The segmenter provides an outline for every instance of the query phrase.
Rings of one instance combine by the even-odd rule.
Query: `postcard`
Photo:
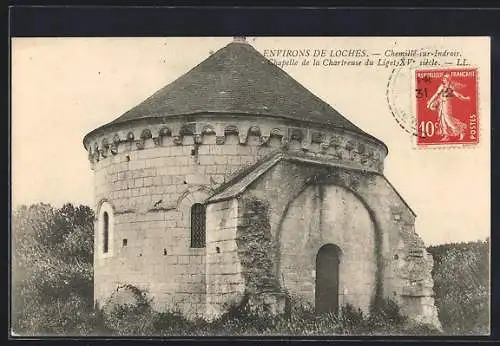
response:
[[[12,333],[19,335],[219,336],[412,335],[490,335],[490,37],[204,37],[98,38],[12,38]]]

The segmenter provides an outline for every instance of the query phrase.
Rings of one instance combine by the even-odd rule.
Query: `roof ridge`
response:
[[[284,157],[284,152],[280,148],[266,155],[259,159],[255,162],[247,166],[243,166],[241,170],[232,175],[228,181],[223,183],[214,189],[212,196],[207,200],[211,200],[211,199],[225,190],[229,187],[234,185],[240,181],[249,174],[254,171],[260,166],[274,159],[278,161]]]

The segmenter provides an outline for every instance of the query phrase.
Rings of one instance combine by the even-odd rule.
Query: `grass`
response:
[[[178,312],[164,312],[160,313],[153,311],[149,305],[143,302],[133,305],[115,306],[113,310],[103,313],[101,330],[106,331],[111,335],[166,336],[310,336],[351,335],[438,335],[439,331],[430,326],[417,324],[409,321],[399,313],[399,308],[392,301],[386,300],[376,308],[368,315],[350,305],[343,306],[337,314],[333,313],[315,314],[310,308],[291,302],[293,306],[287,314],[275,316],[252,313],[246,304],[230,307],[229,311],[217,319],[210,322],[200,319],[192,321],[185,318]]]

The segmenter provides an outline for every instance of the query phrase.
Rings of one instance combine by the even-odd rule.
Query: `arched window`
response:
[[[96,238],[94,243],[96,247],[94,253],[99,254],[103,257],[107,257],[112,256],[113,252],[113,244],[114,214],[112,205],[106,201],[99,207],[98,218],[98,229],[96,233]]]
[[[195,203],[191,208],[191,248],[201,248],[205,247],[206,237],[206,211],[205,206],[199,203]]]
[[[109,247],[109,217],[107,212],[105,211],[103,214],[103,253],[108,253]]]

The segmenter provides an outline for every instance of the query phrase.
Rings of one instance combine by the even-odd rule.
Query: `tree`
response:
[[[91,328],[90,316],[93,306],[93,223],[94,213],[89,207],[81,205],[76,207],[69,203],[57,209],[48,204],[41,203],[29,206],[22,206],[13,212],[12,219],[12,328],[17,333],[24,334],[28,333],[37,334],[43,333],[58,334],[79,334],[88,332]]]
[[[430,247],[429,252],[433,255],[435,262],[433,273],[436,304],[439,311],[439,317],[445,330],[454,334],[484,334],[489,332],[489,238],[485,241],[480,241],[464,243],[448,244]]]

